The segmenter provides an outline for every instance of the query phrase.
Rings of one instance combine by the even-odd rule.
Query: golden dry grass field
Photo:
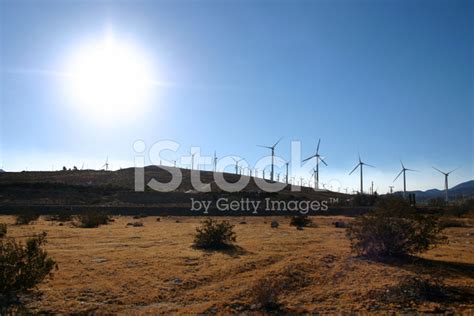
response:
[[[208,313],[227,314],[232,313],[257,314],[264,313],[255,302],[256,293],[254,287],[261,279],[267,277],[283,284],[279,299],[281,311],[285,313],[317,312],[322,313],[363,312],[454,312],[474,315],[474,227],[447,228],[444,233],[449,239],[449,243],[440,246],[420,256],[419,260],[406,262],[377,262],[358,257],[351,253],[349,243],[345,236],[345,229],[335,228],[332,222],[339,220],[350,221],[343,217],[312,217],[318,226],[299,230],[289,225],[289,218],[278,217],[280,228],[270,228],[271,217],[225,218],[235,224],[238,248],[233,251],[205,251],[192,248],[195,229],[202,219],[187,217],[162,217],[159,221],[152,216],[137,220],[130,217],[114,217],[115,221],[108,225],[90,229],[74,227],[69,222],[63,225],[42,219],[30,225],[13,225],[14,217],[1,215],[0,222],[9,223],[8,235],[21,239],[43,231],[48,233],[47,250],[60,266],[52,279],[47,279],[34,291],[23,299],[25,311],[51,313],[81,313],[85,312],[131,314],[189,314]],[[448,296],[439,298],[401,299],[397,293],[406,293],[406,289],[398,287],[402,279],[414,275],[442,277],[442,289]],[[143,221],[144,227],[127,227],[128,222]]]

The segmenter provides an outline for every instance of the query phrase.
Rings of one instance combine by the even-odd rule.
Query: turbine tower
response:
[[[400,172],[397,176],[393,181],[394,183],[398,178],[403,172],[403,196],[405,199],[406,193],[406,171],[417,171],[415,170],[406,168],[403,163],[404,162],[400,161],[401,163],[402,168]]]
[[[354,168],[349,174],[350,176],[359,166],[360,168],[360,193],[363,194],[363,166],[365,165],[370,167],[375,168],[374,166],[364,163],[361,159],[360,154],[359,155],[359,161],[358,163]]]
[[[274,155],[275,157],[274,150],[275,148],[282,139],[284,137],[281,137],[273,146],[269,146],[257,145],[257,146],[270,149],[271,151],[272,160],[271,167],[271,179],[269,180],[273,181],[274,179]]]
[[[445,176],[445,202],[447,203],[449,202],[448,193],[448,178],[449,174],[453,172],[459,168],[457,168],[452,170],[448,172],[444,172],[440,170],[435,167],[432,168],[434,169],[441,173]]]
[[[319,163],[320,161],[324,163],[327,167],[327,164],[319,154],[319,150],[320,144],[321,139],[319,139],[317,146],[316,153],[313,155],[303,160],[303,162],[305,162],[313,158],[316,158],[316,168],[314,169],[315,175],[315,180],[314,178],[315,184],[315,189],[319,189]]]
[[[214,162],[214,172],[216,172],[217,162],[218,159],[216,155],[216,150],[214,153],[213,164]]]

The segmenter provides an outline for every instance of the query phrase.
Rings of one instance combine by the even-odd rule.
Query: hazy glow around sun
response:
[[[142,111],[147,104],[153,80],[150,71],[150,66],[144,56],[130,45],[115,40],[113,36],[109,36],[103,41],[87,45],[75,51],[68,64],[68,93],[75,105],[86,114],[98,119],[115,118],[126,118],[138,111]]]

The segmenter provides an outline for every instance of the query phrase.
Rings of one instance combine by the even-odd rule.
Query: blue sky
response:
[[[202,153],[212,154],[217,149],[218,156],[239,155],[252,164],[268,152],[256,144],[273,144],[280,136],[285,136],[276,153],[288,158],[291,140],[301,140],[304,157],[312,153],[318,138],[322,138],[321,151],[329,165],[321,169],[320,182],[337,181],[341,187],[358,188],[358,175],[348,176],[360,153],[363,159],[378,168],[365,171],[365,188],[373,180],[380,192],[386,192],[400,169],[400,158],[409,167],[421,171],[409,174],[408,189],[442,188],[443,178],[430,167],[450,170],[461,166],[450,178],[450,186],[473,178],[474,144],[473,139],[474,5],[472,1],[125,1],[0,1],[0,68],[1,161],[4,170],[48,170],[85,163],[88,168],[100,168],[108,154],[112,168],[132,166],[134,161],[133,142],[142,138],[148,145],[165,138],[181,143],[179,154],[185,155],[192,146],[200,146]],[[111,31],[116,39],[133,47],[146,59],[154,79],[162,84],[153,85],[146,106],[137,105],[133,114],[125,118],[100,117],[90,108],[86,111],[74,105],[65,88],[63,73],[70,55],[88,42],[101,40]],[[397,181],[395,189],[401,189],[401,181]]]

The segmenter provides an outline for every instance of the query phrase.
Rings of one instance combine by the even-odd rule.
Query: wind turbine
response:
[[[316,158],[316,168],[314,169],[315,175],[315,180],[314,178],[315,184],[315,189],[318,189],[319,187],[319,161],[323,162],[327,167],[327,164],[319,154],[319,150],[321,138],[318,141],[316,153],[313,155],[303,160],[303,162],[305,162],[313,158]]]
[[[360,168],[360,191],[362,195],[363,193],[363,166],[365,165],[370,167],[375,168],[374,166],[364,163],[361,159],[360,154],[359,155],[359,161],[357,165],[354,168],[349,174],[350,176],[359,166]]]
[[[272,158],[271,169],[271,179],[269,180],[273,181],[274,179],[274,150],[275,148],[282,139],[284,137],[281,137],[273,146],[269,146],[257,145],[257,146],[270,149],[271,151]]]
[[[284,164],[286,164],[286,184],[288,184],[289,172],[288,174],[289,169],[289,165],[290,161],[288,161]]]
[[[239,167],[238,163],[243,160],[244,160],[243,158],[239,160],[238,160],[233,157],[231,157],[235,162],[236,163],[235,166],[235,173],[238,174],[239,174]]]
[[[415,170],[409,169],[404,166],[402,161],[400,161],[401,163],[402,168],[400,172],[397,176],[393,181],[394,183],[398,178],[403,172],[403,197],[405,197],[406,193],[406,171],[417,171]]]
[[[106,160],[105,164],[101,167],[105,167],[105,171],[108,171],[108,165],[109,167],[108,160],[108,156],[107,155]]]
[[[440,170],[435,167],[432,168],[434,169],[443,174],[444,174],[445,178],[445,201],[447,204],[449,200],[448,197],[448,178],[449,174],[460,168],[458,168],[454,169],[448,172],[444,172]]]
[[[214,172],[216,172],[217,162],[218,159],[216,155],[216,150],[214,153],[214,160],[213,158],[214,166]]]

